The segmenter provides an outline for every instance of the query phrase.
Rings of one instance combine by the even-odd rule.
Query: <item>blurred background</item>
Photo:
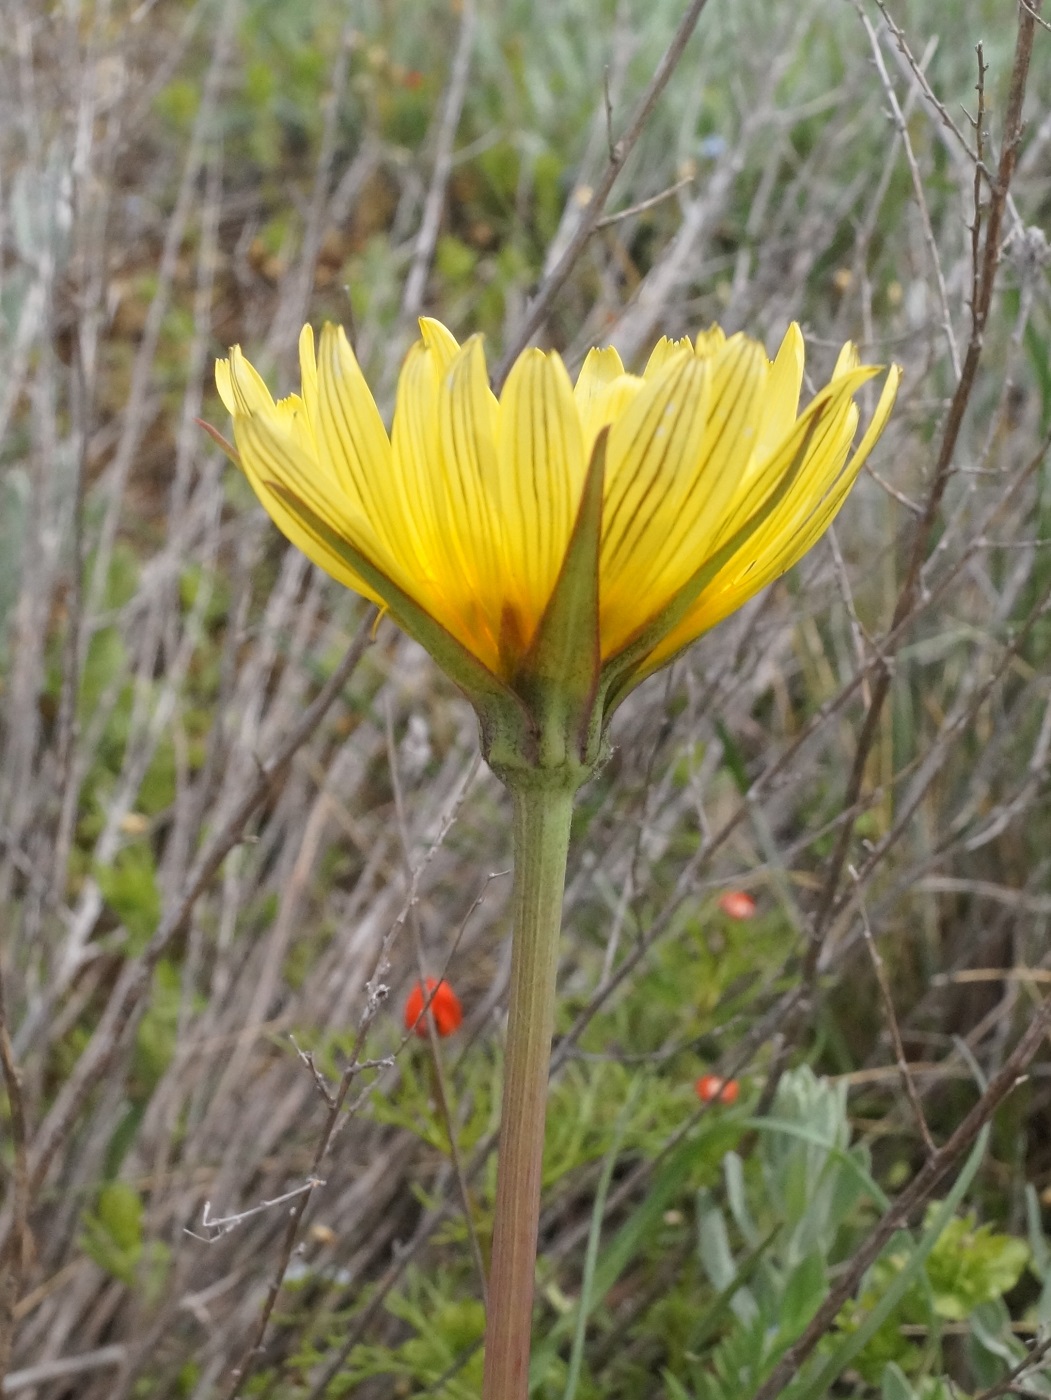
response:
[[[460,339],[481,330],[494,365],[568,242],[683,12],[668,0],[362,0],[7,0],[0,39],[0,959],[10,1074],[0,1110],[6,1285],[0,1285],[1,1392],[50,1400],[228,1396],[281,1259],[290,1203],[256,1209],[318,1177],[244,1394],[283,1400],[476,1395],[507,977],[508,800],[477,756],[476,724],[468,704],[390,624],[337,676],[367,610],[287,547],[197,419],[230,432],[213,384],[213,359],[239,342],[277,393],[297,388],[296,338],[303,322],[342,321],[386,415],[418,314],[438,315]],[[865,361],[905,367],[896,414],[833,531],[797,569],[631,697],[615,718],[612,760],[581,794],[570,861],[538,1278],[535,1390],[541,1396],[738,1400],[756,1392],[895,1193],[957,1125],[1024,1029],[1050,979],[1051,505],[1045,449],[1051,420],[1047,224],[1051,206],[1051,34],[1036,26],[1023,140],[1002,230],[1002,267],[949,478],[909,615],[890,633],[971,333],[975,254],[998,154],[1019,14],[991,0],[776,4],[710,0],[591,238],[535,336],[577,369],[589,345],[611,343],[638,369],[656,340],[720,323],[776,346],[791,319],[805,328],[808,397],[852,338]],[[1051,1314],[1049,1089],[1045,1056],[996,1117],[983,1151],[899,1232],[786,1395],[998,1395]],[[422,974],[447,977],[465,1009],[462,1028],[435,1047],[404,1032],[403,999]],[[879,654],[894,662],[855,803],[844,801]],[[314,1166],[332,1093],[349,1064],[350,1092],[327,1156]],[[694,1088],[708,1072],[735,1076],[733,1104]],[[1051,1375],[1033,1355],[1024,1393],[1051,1394]],[[335,674],[335,700],[316,717],[306,709]],[[849,870],[828,861],[846,829]]]

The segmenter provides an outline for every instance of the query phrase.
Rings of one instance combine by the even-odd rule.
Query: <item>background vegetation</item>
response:
[[[375,1],[10,0],[0,31],[0,1061],[2,1393],[66,1400],[253,1395],[278,1400],[477,1395],[506,977],[507,802],[477,758],[472,712],[419,651],[383,624],[369,646],[364,609],[288,550],[195,420],[226,424],[212,384],[212,358],[239,340],[282,391],[293,386],[299,325],[342,319],[385,406],[420,311],[486,337],[495,363],[579,225],[610,154],[682,15],[672,0]],[[616,717],[613,760],[582,794],[571,853],[535,1324],[537,1396],[733,1400],[767,1397],[1051,1395],[1042,1329],[1051,1319],[1051,1116],[1040,994],[1050,977],[1051,356],[1045,224],[1051,211],[1051,34],[1035,25],[1026,126],[994,253],[1002,256],[986,324],[971,319],[1024,10],[985,0],[840,4],[711,0],[585,248],[536,333],[576,367],[590,343],[612,341],[637,365],[655,339],[719,322],[776,343],[790,318],[804,323],[811,384],[821,384],[845,338],[906,370],[897,414],[834,531],[794,573],[635,695]],[[467,1010],[463,1030],[439,1050],[402,1034],[400,1001],[421,972],[450,977]],[[692,1084],[706,1070],[738,1078],[737,1102],[699,1105]],[[755,918],[732,919],[717,902],[732,887],[755,895]]]

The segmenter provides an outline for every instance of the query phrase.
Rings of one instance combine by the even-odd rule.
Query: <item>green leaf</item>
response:
[[[705,1123],[670,1154],[655,1174],[645,1198],[602,1252],[594,1270],[591,1292],[595,1307],[602,1302],[623,1272],[658,1228],[668,1206],[689,1184],[697,1162],[729,1147],[739,1136],[740,1124],[719,1122],[713,1118],[711,1125]],[[573,1311],[556,1321],[547,1334],[533,1349],[529,1385],[531,1394],[538,1390],[554,1364],[561,1344],[574,1327],[575,1317]]]
[[[915,1392],[904,1374],[896,1363],[890,1362],[885,1366],[881,1379],[881,1400],[916,1400]]]
[[[823,1300],[827,1292],[827,1274],[824,1260],[821,1254],[814,1253],[801,1261],[792,1272],[785,1286],[780,1321],[780,1337],[788,1345],[801,1334]]]
[[[160,918],[161,898],[156,879],[156,868],[152,851],[146,842],[139,842],[120,851],[109,866],[96,868],[95,877],[103,897],[128,933],[127,954],[134,955],[146,945]]]
[[[107,1273],[130,1286],[135,1282],[135,1273],[142,1251],[142,1230],[143,1206],[138,1193],[127,1183],[116,1181],[105,1184],[100,1191],[95,1211],[85,1213],[82,1219],[83,1232],[80,1241],[85,1254]]]
[[[630,1119],[631,1113],[642,1086],[642,1079],[636,1079],[619,1115],[615,1138],[605,1161],[596,1192],[585,1258],[585,1264],[577,1310],[577,1319],[563,1400],[574,1400],[579,1382],[583,1358],[587,1324],[592,1308],[597,1257],[606,1200],[614,1169]]]
[[[123,1250],[136,1250],[141,1246],[143,1207],[139,1195],[130,1185],[117,1181],[105,1185],[100,1193],[97,1209],[97,1218],[116,1246]]]
[[[927,1270],[933,1291],[935,1309],[939,1316],[951,1321],[963,1321],[980,1305],[998,1298],[1015,1286],[1031,1256],[1026,1242],[1011,1236],[995,1233],[988,1224],[977,1228],[974,1213],[949,1222],[931,1255]],[[932,1220],[937,1210],[937,1203],[931,1203],[926,1214],[926,1221]]]
[[[823,1400],[836,1380],[895,1309],[910,1287],[923,1273],[926,1262],[974,1178],[986,1150],[991,1129],[988,1123],[982,1130],[949,1195],[926,1222],[924,1231],[905,1265],[876,1305],[856,1330],[844,1335],[816,1372],[793,1392],[792,1400]]]

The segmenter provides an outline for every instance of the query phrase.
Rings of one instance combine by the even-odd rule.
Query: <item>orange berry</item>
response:
[[[696,1081],[695,1090],[699,1099],[705,1103],[715,1100],[728,1105],[736,1102],[739,1094],[739,1082],[734,1079],[725,1080],[719,1076],[712,1074],[705,1074]]]
[[[718,907],[726,916],[734,920],[743,921],[751,919],[755,914],[757,906],[756,901],[751,895],[744,891],[738,890],[730,890],[723,893],[718,900]]]
[[[437,1033],[444,1037],[452,1034],[462,1025],[463,1015],[461,1002],[447,981],[427,977],[423,985],[417,983],[407,997],[404,1010],[404,1026],[421,1038],[427,1038],[428,1030],[424,1014],[425,1004],[429,1001],[428,1012],[432,1015]]]

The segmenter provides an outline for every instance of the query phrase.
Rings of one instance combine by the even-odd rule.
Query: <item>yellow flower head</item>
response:
[[[799,412],[804,343],[793,324],[772,363],[758,342],[713,328],[693,342],[661,340],[641,376],[627,374],[615,349],[591,350],[574,385],[558,355],[529,349],[518,358],[498,399],[490,389],[480,336],[460,346],[440,322],[425,319],[400,375],[392,431],[389,437],[343,329],[325,325],[317,354],[309,326],[300,335],[302,393],[276,402],[237,346],[215,367],[218,391],[232,415],[240,463],[264,506],[284,534],[337,580],[381,605],[430,650],[476,703],[486,728],[486,697],[513,697],[534,731],[545,726],[536,714],[559,689],[576,698],[555,708],[587,732],[586,751],[624,693],[799,560],[833,520],[890,414],[900,373],[892,366],[872,419],[852,454],[859,416],[853,395],[879,368],[859,365],[855,347],[845,345],[829,383]]]

